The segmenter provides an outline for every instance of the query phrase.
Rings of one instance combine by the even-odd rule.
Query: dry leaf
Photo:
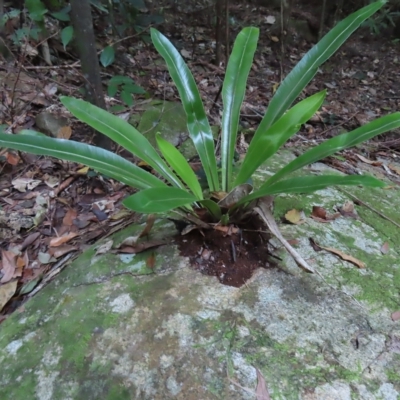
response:
[[[149,234],[154,224],[155,220],[155,214],[150,214],[147,216],[145,228],[143,230],[139,235],[138,237],[140,238]]]
[[[156,259],[155,257],[155,253],[153,253],[155,252],[151,253],[149,257],[146,260],[146,264],[147,268],[152,269],[154,269]]]
[[[70,126],[64,126],[60,128],[57,133],[57,138],[62,139],[66,139],[66,140],[70,139],[72,132],[72,130]]]
[[[395,311],[397,312],[393,312],[391,315],[392,320],[395,321],[400,320],[400,311]]]
[[[78,247],[66,244],[55,248],[49,248],[49,254],[53,256],[54,258],[58,259],[63,256],[71,252],[72,251],[78,250]]]
[[[10,281],[13,277],[15,272],[16,266],[16,255],[14,252],[10,251],[2,251],[2,267],[3,277],[2,277],[0,282],[2,283],[6,283]]]
[[[56,247],[61,245],[67,242],[78,235],[78,234],[74,232],[71,232],[67,234],[56,238],[52,239],[49,244],[50,247]]]
[[[326,210],[322,207],[318,206],[313,206],[311,217],[312,218],[317,221],[320,222],[324,223],[332,221],[338,218],[342,214],[338,213],[332,214],[328,214]]]
[[[313,206],[311,217],[312,216],[322,219],[326,219],[327,213],[327,212],[323,207],[317,206]]]
[[[0,285],[0,311],[2,310],[7,303],[12,297],[15,293],[17,286],[17,280],[4,284]]]
[[[356,155],[359,159],[365,163],[369,164],[370,165],[377,166],[381,166],[383,162],[370,160],[361,155],[356,154]]]
[[[29,178],[17,178],[12,181],[12,186],[17,190],[21,192],[26,192],[27,189],[30,190],[34,189],[37,186],[42,182],[40,180],[36,180]]]
[[[380,250],[382,254],[387,254],[389,250],[389,244],[390,243],[386,242],[381,246]]]
[[[400,166],[398,166],[393,164],[389,164],[388,167],[398,175],[400,175]]]
[[[95,255],[104,254],[109,252],[112,248],[113,244],[113,240],[108,240],[97,248]]]
[[[295,209],[292,209],[285,214],[285,219],[289,222],[293,224],[299,224],[304,222],[304,220],[302,218],[302,212]]]
[[[13,166],[18,165],[20,158],[16,153],[7,152],[6,158],[8,163]]]
[[[77,211],[73,209],[69,209],[65,215],[63,219],[63,225],[70,226],[74,225],[73,224],[73,221],[76,219],[77,215]]]
[[[362,269],[366,267],[365,265],[366,264],[352,256],[346,254],[339,250],[333,248],[327,247],[322,246],[317,243],[313,241],[315,245],[338,256],[344,260],[352,263],[358,267],[358,268]]]
[[[358,219],[357,211],[355,210],[354,203],[348,199],[339,210],[340,214],[345,217],[350,217],[356,219]]]
[[[35,232],[37,233],[33,233],[27,236],[21,246],[21,251],[25,250],[26,248],[35,242],[40,235],[40,232]]]
[[[256,369],[257,375],[257,379],[256,398],[258,400],[271,400],[266,384],[264,377],[258,369]]]

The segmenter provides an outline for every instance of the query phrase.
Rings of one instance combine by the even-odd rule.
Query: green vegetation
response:
[[[189,133],[202,163],[202,173],[206,176],[207,188],[202,187],[196,174],[181,153],[158,133],[157,138],[158,152],[142,134],[125,121],[89,103],[75,98],[63,97],[61,101],[73,115],[116,142],[149,165],[160,177],[153,175],[113,153],[87,144],[50,138],[24,131],[17,135],[0,134],[0,145],[36,154],[47,155],[85,164],[106,175],[138,189],[138,192],[124,200],[125,206],[135,211],[143,213],[160,213],[176,210],[184,217],[189,213],[194,217],[196,209],[205,208],[216,222],[227,223],[234,216],[237,220],[247,208],[251,208],[252,201],[267,195],[310,192],[334,185],[362,185],[381,188],[384,183],[372,177],[359,175],[345,176],[337,175],[286,177],[300,168],[392,129],[400,127],[400,113],[395,113],[382,117],[348,133],[341,134],[309,150],[286,165],[258,187],[253,188],[251,178],[259,166],[272,156],[310,119],[323,103],[327,91],[322,91],[300,101],[294,107],[290,107],[317,72],[319,66],[331,57],[334,53],[361,24],[384,5],[386,1],[382,0],[371,4],[350,15],[336,26],[309,51],[285,79],[276,92],[251,142],[247,153],[242,163],[235,163],[235,151],[240,111],[253,58],[257,45],[259,30],[253,27],[243,29],[237,37],[228,63],[222,91],[224,109],[222,118],[220,156],[216,156],[214,138],[194,79],[180,54],[167,38],[155,29],[151,29],[151,37],[154,45],[165,61],[171,76],[177,87],[186,113]]]

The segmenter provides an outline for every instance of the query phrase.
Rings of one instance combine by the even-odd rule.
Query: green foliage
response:
[[[396,26],[395,20],[400,16],[400,12],[395,9],[398,9],[399,4],[393,4],[390,6],[388,5],[380,10],[376,15],[363,23],[362,26],[368,28],[372,36],[379,36],[383,30]],[[394,10],[391,9],[394,8]]]
[[[291,106],[317,71],[320,65],[330,57],[360,24],[382,7],[385,1],[378,1],[352,14],[334,28],[315,46],[308,52],[282,83],[270,103],[265,115],[250,144],[248,152],[242,164],[234,165],[235,159],[234,154],[240,109],[244,96],[246,84],[258,38],[258,28],[244,28],[235,41],[223,85],[223,101],[224,107],[222,119],[221,157],[217,160],[212,132],[194,78],[181,56],[168,39],[155,29],[151,29],[151,38],[156,48],[163,58],[178,89],[187,117],[188,132],[199,154],[208,187],[203,191],[196,176],[188,163],[176,148],[160,136],[156,137],[161,156],[144,136],[125,121],[107,112],[81,100],[63,97],[62,102],[74,116],[101,132],[151,166],[157,172],[158,177],[143,170],[114,154],[82,143],[29,135],[14,135],[0,134],[0,145],[37,154],[47,155],[83,163],[98,171],[139,189],[137,193],[125,199],[124,204],[129,208],[142,213],[166,212],[176,208],[193,213],[200,206],[205,207],[213,218],[224,223],[229,222],[229,215],[240,206],[245,207],[253,200],[268,195],[284,193],[304,193],[325,188],[332,185],[362,185],[381,188],[384,183],[372,177],[356,175],[348,176],[329,175],[325,176],[285,177],[298,169],[343,149],[353,146],[382,133],[400,126],[400,112],[382,117],[353,131],[333,138],[308,151],[285,166],[258,188],[253,189],[249,180],[256,169],[279,149],[318,109],[325,99],[326,91],[319,92]],[[122,86],[132,84],[125,77],[116,77],[111,82],[111,94]],[[225,192],[226,197],[218,201]],[[235,180],[233,174],[238,171]]]
[[[115,50],[113,46],[106,46],[101,53],[100,57],[100,61],[103,66],[106,67],[110,65],[114,62],[115,58]]]
[[[132,95],[137,94],[144,94],[147,92],[143,88],[135,84],[135,83],[130,77],[117,75],[109,79],[107,92],[110,97],[114,97],[119,91],[121,99],[127,106],[133,106],[133,100]]]

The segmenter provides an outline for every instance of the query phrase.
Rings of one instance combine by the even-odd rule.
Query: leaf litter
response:
[[[15,269],[21,272],[18,287],[37,284],[41,276],[53,278],[63,267],[51,268],[70,255],[75,256],[94,241],[137,220],[121,206],[120,199],[129,193],[122,185],[95,175],[84,166],[25,155],[2,151],[4,167],[0,182],[0,192],[5,213],[15,213],[15,218],[6,220],[11,235],[4,231],[0,237],[0,244],[7,250],[16,249],[19,257],[29,260]],[[309,145],[347,130],[355,128],[376,116],[398,109],[400,89],[398,47],[386,42],[363,39],[354,35],[332,60],[338,68],[322,67],[314,80],[304,92],[308,94],[329,87],[329,101],[286,146],[294,151],[305,150]],[[246,152],[246,145],[260,120],[271,96],[276,90],[281,80],[311,45],[294,32],[287,33],[296,37],[295,43],[282,43],[274,32],[276,14],[269,8],[256,5],[236,4],[230,8],[231,17],[248,25],[267,25],[266,40],[261,43],[249,79],[249,90],[242,107],[241,124],[241,152]],[[35,128],[34,116],[50,105],[53,113],[62,116],[66,112],[58,103],[59,86],[66,87],[72,95],[78,93],[81,77],[67,64],[78,65],[69,53],[61,51],[59,62],[69,68],[42,68],[32,63],[35,48],[30,45],[33,54],[26,56],[26,73],[11,69],[7,75],[1,75],[7,107],[5,114],[0,107],[0,123],[6,123],[12,131]],[[207,22],[205,13],[186,14],[177,4],[176,8],[165,8],[165,18],[173,23],[165,23],[165,33],[173,39],[178,28],[182,46],[200,88],[205,104],[215,122],[219,120],[222,102],[218,96],[225,65],[214,66],[214,51],[208,44],[214,40],[214,27]],[[400,185],[400,166],[395,151],[399,143],[394,133],[372,141],[370,151],[357,154],[359,150],[346,150],[336,157],[329,157],[323,162],[345,173],[359,173],[359,162],[368,165],[373,173],[382,174],[396,186]],[[165,68],[156,62],[158,56],[152,48],[144,48],[139,36],[129,42],[122,40],[117,44],[122,53],[129,54],[132,48],[135,52],[134,66],[146,73],[134,78],[156,98],[176,101],[176,89],[165,79]],[[74,140],[84,140],[91,135],[85,126],[73,122],[58,129],[56,136]],[[132,62],[125,64],[117,60],[110,68],[111,73],[132,75]],[[141,99],[131,108],[124,111],[125,118],[129,118],[129,114],[140,112],[141,103],[148,100]],[[111,200],[111,208],[95,205],[95,194],[102,200]],[[357,218],[356,213],[343,208],[338,210],[342,215]],[[21,95],[15,102],[11,90],[15,83]],[[140,247],[126,246],[126,250],[134,252],[147,248],[143,243]],[[232,38],[243,24],[231,24]],[[7,114],[10,104],[14,106],[14,120]],[[3,315],[12,311],[13,305],[3,309]],[[119,101],[107,99],[111,107]],[[282,49],[281,62],[277,62],[277,55]],[[240,235],[239,231],[231,230],[233,236]],[[121,195],[119,199],[113,199],[114,194]],[[227,244],[232,249],[232,237]],[[11,176],[15,186],[10,186]]]

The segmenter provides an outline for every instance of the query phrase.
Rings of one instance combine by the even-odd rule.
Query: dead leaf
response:
[[[261,372],[257,369],[256,368],[257,376],[256,400],[271,400],[267,387],[265,380]]]
[[[381,166],[383,162],[370,160],[361,155],[357,154],[356,155],[359,159],[365,163],[369,164],[370,165],[377,166]]]
[[[271,40],[276,43],[279,42],[279,38],[276,36],[271,36]]]
[[[143,230],[139,235],[138,237],[140,238],[149,234],[154,224],[155,220],[155,214],[150,214],[147,216],[145,228]]]
[[[26,248],[36,241],[39,236],[40,236],[40,232],[35,232],[37,233],[33,233],[27,236],[21,246],[21,251],[25,250]]]
[[[389,164],[388,167],[398,175],[400,175],[400,166],[398,166],[393,164]]]
[[[317,206],[313,206],[312,212],[311,216],[317,217],[321,219],[326,219],[327,212],[323,207]]]
[[[110,219],[111,220],[117,221],[124,218],[125,217],[131,214],[131,212],[127,209],[122,209],[118,211],[111,216]]]
[[[341,215],[340,213],[330,214],[323,207],[319,206],[313,206],[311,217],[312,218],[317,221],[320,222],[324,223],[332,221],[336,219]]]
[[[21,192],[26,192],[26,190],[31,190],[38,186],[41,182],[40,180],[37,180],[29,178],[17,178],[12,181],[12,186],[17,190]]]
[[[136,254],[144,251],[150,248],[157,247],[163,245],[167,243],[165,240],[159,239],[139,243],[133,246],[120,247],[117,252],[124,253],[131,253]]]
[[[155,266],[156,257],[154,252],[150,254],[150,255],[146,260],[146,264],[147,268],[148,268],[153,270]]]
[[[139,238],[139,236],[130,236],[126,238],[125,238],[117,248],[120,248],[124,246],[135,246]]]
[[[20,291],[19,294],[22,295],[30,293],[37,285],[42,279],[43,275],[41,273],[40,275],[31,281],[28,282],[22,286]]]
[[[109,240],[99,246],[96,251],[95,255],[104,254],[109,252],[112,248],[113,244],[113,240]]]
[[[382,254],[387,254],[389,250],[389,244],[390,243],[386,242],[381,246],[380,250]]]
[[[356,209],[355,211],[354,203],[351,201],[349,200],[345,202],[342,207],[339,208],[339,211],[342,216],[346,217],[350,217],[356,219],[358,219],[358,215]]]
[[[285,219],[289,222],[293,224],[299,224],[304,223],[303,212],[295,209],[292,209],[285,214]]]
[[[344,260],[352,263],[358,267],[358,268],[362,269],[366,267],[365,265],[366,264],[352,256],[346,254],[339,250],[333,248],[327,247],[322,246],[313,240],[315,246],[317,246],[320,248],[330,252],[338,256]]]
[[[183,48],[180,52],[183,57],[186,58],[191,58],[191,53],[188,51],[184,49]]]
[[[72,130],[70,126],[64,126],[60,128],[57,133],[57,138],[62,139],[66,139],[66,140],[70,139],[72,132]]]
[[[315,273],[313,269],[301,256],[286,240],[282,235],[278,227],[272,214],[273,198],[272,196],[266,196],[266,197],[259,199],[257,203],[257,207],[254,207],[254,211],[258,213],[270,231],[281,243],[295,260],[299,266],[308,272]]]
[[[8,163],[13,166],[18,165],[20,158],[17,153],[7,152],[6,158]]]
[[[76,219],[77,215],[77,211],[73,209],[68,209],[68,210],[63,219],[63,225],[70,226],[74,225],[73,224],[73,221]]]
[[[391,315],[392,320],[395,321],[400,320],[400,311],[395,311],[397,312],[393,312]]]
[[[2,310],[7,303],[13,296],[15,293],[17,286],[17,280],[4,284],[0,285],[0,311]]]
[[[88,172],[90,168],[88,167],[84,167],[79,169],[75,172],[78,174],[82,175],[86,175]]]
[[[54,248],[49,248],[49,250],[48,251],[50,255],[57,259],[71,252],[71,251],[75,251],[79,249],[75,246],[70,245],[66,244],[67,245],[62,245],[58,247]]]
[[[6,283],[10,281],[13,277],[16,269],[16,257],[17,257],[15,253],[11,251],[2,251],[2,268],[3,276],[0,281],[2,283]]]
[[[224,233],[229,236],[233,234],[235,234],[239,232],[239,230],[238,228],[233,226],[234,225],[224,226],[220,225],[216,225],[215,227],[214,225],[214,229]]]
[[[74,232],[71,232],[67,234],[56,238],[52,239],[49,244],[50,247],[56,247],[61,245],[67,242],[78,235],[78,234]]]

